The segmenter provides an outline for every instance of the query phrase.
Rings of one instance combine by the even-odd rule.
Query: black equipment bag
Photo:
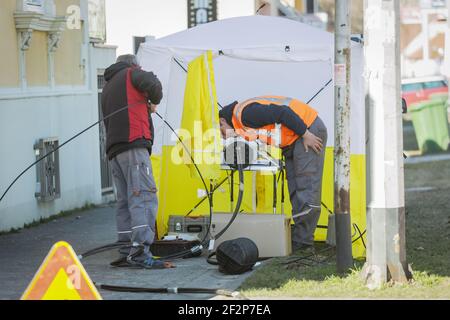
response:
[[[252,269],[259,257],[258,247],[256,245],[253,241],[247,238],[237,238],[239,239],[230,240],[222,242],[218,247],[216,251],[216,256],[219,267],[219,271],[226,274],[241,274]]]

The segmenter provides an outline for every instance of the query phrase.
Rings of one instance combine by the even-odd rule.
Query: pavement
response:
[[[19,299],[32,279],[53,244],[62,240],[68,242],[78,254],[99,246],[115,242],[115,214],[113,205],[107,205],[66,216],[19,232],[0,236],[0,299]],[[220,288],[234,292],[253,271],[240,275],[224,275],[218,271],[217,266],[211,265],[206,262],[206,252],[200,257],[173,261],[177,268],[158,270],[145,270],[111,267],[109,263],[119,257],[117,249],[88,257],[82,260],[83,265],[92,280],[97,283],[116,285],[161,288],[173,287],[182,288]],[[107,300],[188,300],[227,299],[225,297],[208,294],[164,294],[142,293],[124,293],[99,290],[102,297]]]
[[[450,154],[448,153],[442,153],[440,154],[435,154],[416,156],[407,158],[404,162],[406,164],[414,164],[430,162],[443,161],[445,161],[450,160]]]

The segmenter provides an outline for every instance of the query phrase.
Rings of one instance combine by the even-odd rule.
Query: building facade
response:
[[[0,193],[2,194],[19,173],[39,158],[99,119],[98,96],[101,91],[103,70],[116,60],[116,47],[102,45],[105,41],[104,27],[105,22],[104,0],[1,0],[0,5],[0,29],[2,33],[0,67],[0,146],[2,158],[0,169]],[[91,204],[99,204],[112,199],[112,185],[109,180],[101,146],[101,132],[98,127],[94,127],[27,171],[12,187],[0,203],[0,231],[7,231],[58,213]],[[96,25],[90,31],[90,24]]]

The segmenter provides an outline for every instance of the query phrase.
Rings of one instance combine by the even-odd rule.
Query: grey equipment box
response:
[[[190,234],[194,236],[197,236],[200,241],[204,238],[207,232],[210,219],[209,216],[179,216],[173,215],[169,217],[169,227],[168,229],[169,233],[184,233]]]
[[[248,238],[254,241],[258,248],[260,257],[280,257],[290,255],[292,251],[291,240],[291,235],[290,218],[284,215],[278,214],[248,214],[240,213],[229,228],[220,238],[215,241],[214,248],[224,241],[244,237]],[[214,236],[223,230],[232,217],[232,213],[214,213],[211,226],[211,235]]]

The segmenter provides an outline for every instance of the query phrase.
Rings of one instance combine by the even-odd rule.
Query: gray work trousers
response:
[[[315,135],[322,139],[324,148],[320,154],[318,154],[310,148],[307,153],[303,144],[303,138],[298,139],[291,147],[284,151],[286,159],[286,174],[288,182],[288,186],[292,208],[292,215],[298,217],[294,217],[294,224],[292,227],[292,243],[294,248],[306,245],[312,245],[314,240],[314,233],[320,216],[321,208],[321,198],[322,178],[324,162],[325,150],[327,139],[327,130],[322,120],[318,116],[308,130]]]
[[[155,234],[155,223],[157,211],[158,201],[156,193],[157,191],[152,171],[148,150],[144,148],[134,148],[119,154],[110,161],[114,183],[117,193],[117,207],[116,218],[118,237],[118,241],[125,241],[134,244],[144,245],[144,255],[148,257],[152,257],[149,249],[154,240]]]

